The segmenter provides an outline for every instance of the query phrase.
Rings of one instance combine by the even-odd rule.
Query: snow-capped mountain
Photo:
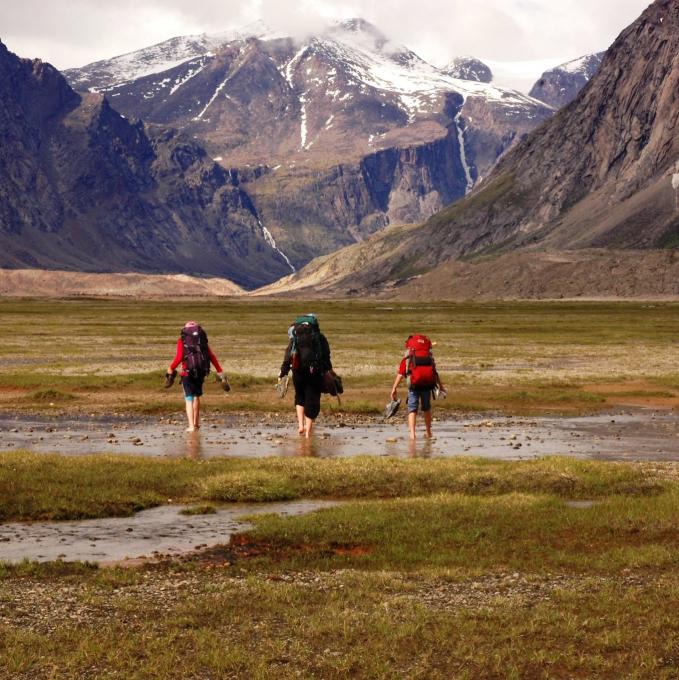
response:
[[[570,103],[580,91],[599,70],[605,53],[601,52],[596,54],[586,55],[574,60],[567,62],[545,72],[535,84],[530,92],[530,96],[540,100],[558,109]]]
[[[165,71],[185,62],[211,53],[231,41],[251,37],[260,37],[273,36],[273,32],[261,22],[256,22],[238,31],[231,31],[214,34],[200,34],[174,37],[160,43],[111,58],[97,61],[80,68],[64,69],[63,74],[74,88],[80,91],[103,91],[146,76]]]
[[[332,287],[337,293],[359,295],[387,290],[426,300],[432,296],[484,295],[492,299],[502,296],[520,297],[677,295],[677,281],[671,266],[679,238],[679,214],[676,191],[679,186],[679,59],[679,1],[655,0],[632,25],[622,31],[605,55],[591,81],[568,106],[507,152],[473,195],[444,210],[419,227],[390,231],[310,265],[284,284],[318,294]],[[577,61],[568,69],[582,74],[589,60]]]
[[[389,223],[408,223],[422,220],[470,191],[479,177],[487,173],[508,145],[554,112],[549,106],[521,93],[501,89],[483,81],[462,79],[431,65],[404,46],[396,45],[370,23],[356,19],[333,25],[302,40],[281,36],[261,25],[237,35],[178,38],[154,47],[66,73],[74,85],[103,91],[124,115],[181,128],[203,143],[213,156],[249,187],[263,221],[296,266],[319,254],[362,239]]]
[[[477,58],[466,56],[464,57],[457,57],[441,69],[445,73],[450,76],[457,79],[490,83],[493,81],[493,74],[489,66]]]

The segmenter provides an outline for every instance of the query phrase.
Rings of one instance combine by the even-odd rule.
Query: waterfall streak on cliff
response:
[[[296,272],[296,269],[291,262],[284,252],[277,247],[276,242],[273,236],[270,231],[266,228],[258,217],[257,218],[258,223],[262,231],[263,236],[266,241],[274,251],[278,253],[285,261],[290,268],[293,273]]]
[[[461,120],[462,108],[454,118],[456,126],[458,139],[460,150],[460,161],[465,173],[466,184],[465,195],[471,191],[474,185],[474,183],[468,163],[466,153],[464,132]]]

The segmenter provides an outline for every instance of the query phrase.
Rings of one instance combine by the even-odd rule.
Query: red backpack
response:
[[[409,388],[416,390],[429,390],[434,388],[437,383],[437,373],[435,363],[432,352],[432,344],[428,337],[421,335],[414,335],[409,337],[405,344],[406,350],[406,374]]]

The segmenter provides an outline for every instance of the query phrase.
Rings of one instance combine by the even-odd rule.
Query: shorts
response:
[[[295,390],[295,405],[304,407],[305,416],[313,420],[319,415],[320,409],[322,379],[321,374],[317,372],[312,374],[300,371],[293,371],[293,382]]]
[[[195,397],[201,397],[203,394],[203,389],[204,377],[195,378],[190,376],[182,376],[181,381],[184,392],[185,398],[187,401],[191,401]]]
[[[420,403],[422,412],[427,412],[431,410],[431,390],[417,390],[409,389],[407,401],[408,413],[417,413]]]

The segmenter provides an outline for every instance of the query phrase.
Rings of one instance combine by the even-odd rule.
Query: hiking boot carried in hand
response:
[[[226,375],[222,373],[218,373],[220,374],[217,374],[217,381],[220,382],[222,388],[225,392],[229,392],[231,389],[228,379]]]
[[[166,372],[165,377],[165,381],[164,388],[171,388],[174,383],[177,373],[176,369],[170,373]]]
[[[439,387],[437,384],[432,391],[432,395],[435,400],[438,399],[445,399],[447,396],[447,392],[445,388]]]
[[[397,399],[389,402],[386,406],[384,412],[384,416],[387,420],[394,416],[398,411],[401,404],[401,400]]]
[[[289,380],[289,374],[284,377],[279,379],[277,383],[276,388],[279,398],[283,399],[286,395],[288,390]]]

